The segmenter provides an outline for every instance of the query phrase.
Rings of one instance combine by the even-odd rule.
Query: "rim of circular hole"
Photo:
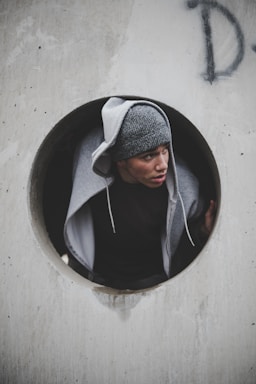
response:
[[[55,125],[44,139],[37,152],[31,169],[29,191],[29,205],[33,230],[43,251],[55,262],[59,258],[58,267],[64,264],[60,257],[56,256],[61,256],[51,238],[51,234],[45,220],[45,215],[43,203],[46,176],[57,150],[63,146],[71,138],[74,142],[74,146],[85,133],[94,128],[97,124],[101,124],[101,111],[102,107],[109,97],[97,99],[82,105],[69,113],[65,116]],[[210,185],[210,192],[214,194],[218,205],[218,209],[215,221],[215,226],[218,217],[221,195],[221,187],[219,174],[216,162],[212,152],[207,142],[197,128],[182,114],[170,106],[150,98],[131,96],[116,96],[128,99],[142,99],[151,101],[157,104],[164,110],[171,122],[173,140],[173,144],[175,152],[183,154],[187,161],[193,161],[192,168],[197,174],[198,170],[196,167],[203,168],[200,172],[208,179],[204,181],[205,185]],[[187,135],[187,139],[184,143],[184,134]],[[187,265],[180,273],[187,269]],[[194,148],[191,156],[191,148]],[[65,267],[66,270],[73,270]],[[85,280],[89,282],[86,278],[82,277]]]

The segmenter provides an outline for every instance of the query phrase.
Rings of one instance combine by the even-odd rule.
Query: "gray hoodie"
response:
[[[111,97],[102,108],[102,115],[103,127],[98,127],[90,131],[79,144],[75,154],[73,169],[73,187],[68,211],[64,227],[64,237],[66,245],[71,253],[89,272],[93,273],[94,259],[94,234],[92,216],[88,200],[106,187],[107,191],[110,218],[114,231],[114,217],[112,216],[108,188],[113,183],[114,179],[111,173],[111,159],[108,150],[115,142],[124,118],[129,109],[136,104],[141,104],[153,105],[166,118],[166,123],[170,126],[168,118],[162,109],[157,105],[145,100],[126,100],[116,97]],[[199,187],[197,179],[183,162],[175,160],[171,141],[168,172],[166,182],[169,195],[166,222],[162,235],[162,251],[164,269],[168,277],[170,274],[172,257],[177,248],[185,228],[192,245],[194,245],[186,222],[201,216],[203,205],[199,195]]]

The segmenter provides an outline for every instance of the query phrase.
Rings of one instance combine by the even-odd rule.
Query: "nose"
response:
[[[168,167],[168,156],[164,155],[165,154],[160,154],[157,158],[155,169],[159,172],[166,171]]]

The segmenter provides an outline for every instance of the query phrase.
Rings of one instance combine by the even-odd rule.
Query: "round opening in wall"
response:
[[[83,105],[66,116],[51,130],[39,149],[32,168],[30,183],[30,206],[32,214],[33,225],[41,244],[48,251],[50,249],[68,263],[69,267],[87,279],[112,288],[137,290],[154,286],[176,275],[186,268],[202,250],[208,239],[209,230],[206,234],[204,217],[212,200],[217,207],[220,201],[220,180],[215,160],[207,143],[196,127],[179,112],[167,105],[151,99],[126,96],[118,96],[114,98],[102,98]],[[124,119],[128,117],[128,107],[117,105],[125,100],[136,101],[143,100],[160,115],[162,120],[170,122],[172,133],[171,147],[163,137],[154,148],[145,147],[145,142],[137,137],[136,147],[141,140],[143,151],[124,158],[114,158],[113,146],[117,142]],[[110,145],[101,143],[110,138],[112,127],[115,131],[115,138]],[[106,114],[102,116],[102,108],[111,101],[115,100]],[[152,136],[166,135],[159,128]],[[103,125],[108,127],[109,131],[104,138]],[[216,213],[211,223],[212,228],[216,219]],[[120,109],[123,116],[119,117]]]

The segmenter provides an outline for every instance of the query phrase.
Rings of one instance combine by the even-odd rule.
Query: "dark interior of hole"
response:
[[[57,251],[61,255],[66,253],[66,249],[63,237],[63,228],[71,193],[72,183],[72,165],[74,152],[76,145],[83,135],[91,129],[101,123],[101,119],[100,110],[107,99],[102,99],[81,107],[74,111],[63,119],[54,129],[44,144],[51,147],[50,156],[47,166],[45,180],[43,190],[43,209],[46,228],[50,238]],[[202,192],[206,200],[214,199],[218,200],[218,187],[216,180],[216,175],[210,150],[201,135],[189,121],[177,111],[163,104],[159,104],[166,112],[171,122],[173,138],[173,145],[175,154],[183,158],[189,165],[198,178]],[[182,270],[196,255],[191,253],[184,265],[179,267]],[[183,247],[187,248],[185,242]]]

